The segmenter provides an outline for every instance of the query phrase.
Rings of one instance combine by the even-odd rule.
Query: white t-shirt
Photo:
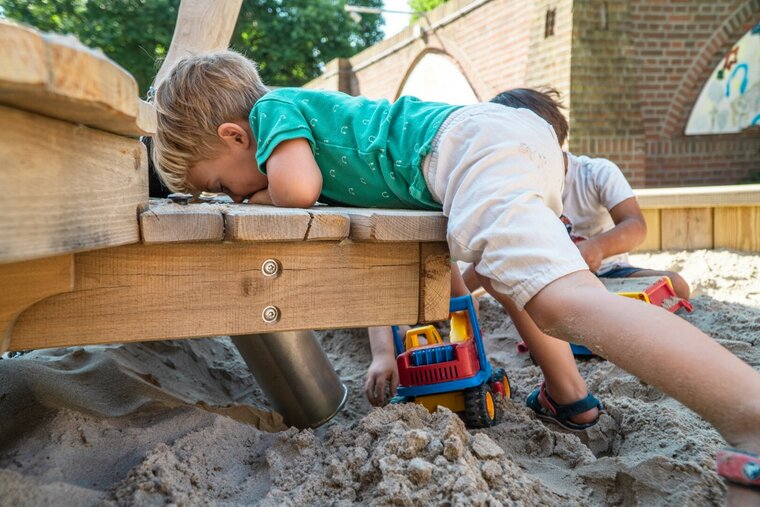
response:
[[[572,223],[571,236],[587,239],[612,229],[615,225],[609,211],[624,200],[634,196],[633,190],[616,164],[604,158],[591,158],[584,156],[575,156],[568,152],[568,165],[562,197],[563,205],[563,215]],[[627,254],[619,254],[604,259],[596,274],[600,275],[614,268],[629,266]]]

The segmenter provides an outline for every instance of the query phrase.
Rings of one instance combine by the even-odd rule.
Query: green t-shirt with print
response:
[[[446,117],[460,106],[421,101],[412,97],[402,97],[392,104],[388,101],[349,96],[343,93],[291,88],[283,88],[269,92],[257,101],[250,114],[249,121],[257,143],[256,159],[261,171],[266,173],[266,162],[279,143],[296,138],[307,139],[324,178],[320,202],[362,207],[440,210],[442,206],[434,200],[427,188],[421,170],[422,159],[429,153],[433,138]]]

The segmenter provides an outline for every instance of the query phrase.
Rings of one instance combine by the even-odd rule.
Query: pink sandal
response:
[[[730,448],[719,451],[716,457],[717,467],[717,473],[726,480],[730,482],[755,489],[760,489],[760,455],[746,451],[742,451],[737,449]]]

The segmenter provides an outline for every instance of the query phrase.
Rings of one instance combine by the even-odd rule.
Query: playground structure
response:
[[[155,110],[140,99],[133,76],[98,52],[83,46],[71,38],[46,35],[3,20],[0,24],[0,155],[3,192],[0,208],[0,352],[88,344],[248,334],[444,320],[449,312],[449,261],[445,238],[446,220],[441,213],[316,207],[308,210],[217,204],[177,204],[148,198],[147,155],[137,136],[155,132]],[[637,192],[649,226],[649,236],[641,249],[727,248],[760,252],[760,184],[729,187],[645,190]]]
[[[402,321],[435,321],[446,317],[448,309],[449,263],[445,239],[445,219],[439,213],[331,208],[300,210],[217,204],[177,204],[148,198],[146,151],[137,136],[155,131],[155,110],[139,99],[136,82],[127,72],[100,54],[68,38],[51,37],[6,21],[0,23],[0,123],[4,133],[0,142],[4,196],[0,203],[0,331],[0,352],[75,345],[376,325]]]

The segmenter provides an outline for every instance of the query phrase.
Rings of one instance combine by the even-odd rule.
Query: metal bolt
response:
[[[280,266],[279,262],[275,259],[267,259],[262,263],[261,271],[264,276],[270,277],[274,277],[279,274]]]
[[[264,322],[268,324],[272,324],[278,321],[280,317],[280,310],[275,306],[271,305],[266,307],[265,307],[262,313],[262,318]]]
[[[177,193],[168,194],[168,198],[174,203],[182,205],[187,205],[193,197],[191,194]]]

